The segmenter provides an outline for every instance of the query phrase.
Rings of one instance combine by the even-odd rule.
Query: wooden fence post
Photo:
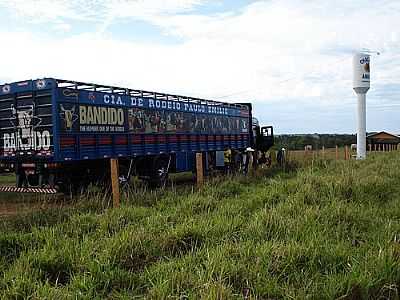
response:
[[[203,162],[203,157],[202,153],[196,153],[196,172],[197,186],[201,186],[203,184],[204,180]]]
[[[348,160],[348,147],[346,144],[345,149],[345,156],[344,154],[345,160]]]
[[[112,158],[111,160],[110,158],[111,170],[111,182],[112,186],[113,202],[113,207],[119,207],[120,205],[120,199],[119,180],[119,172],[118,159]]]
[[[338,160],[339,156],[338,150],[338,146],[336,144],[335,149],[335,156],[336,162]]]
[[[326,147],[322,146],[322,159],[325,159],[325,148]]]

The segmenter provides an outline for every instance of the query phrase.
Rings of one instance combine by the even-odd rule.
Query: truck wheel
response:
[[[48,182],[50,188],[54,188],[55,186],[55,174],[51,173],[50,175],[49,173]]]
[[[16,174],[16,187],[18,187],[19,188],[24,186],[26,182],[25,179],[25,174],[22,174],[18,172]]]
[[[40,187],[39,184],[39,175],[37,174],[31,174],[33,175],[28,175],[27,174],[26,179],[28,186],[36,187]]]
[[[170,162],[170,158],[165,158],[162,157],[158,158],[154,161],[152,174],[149,181],[149,184],[154,187],[165,187],[166,184],[168,179],[169,166]]]

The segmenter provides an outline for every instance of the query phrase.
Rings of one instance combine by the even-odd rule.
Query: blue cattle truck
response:
[[[13,166],[16,174],[16,187],[2,187],[2,191],[45,192],[70,191],[71,188],[109,179],[109,158],[118,158],[120,177],[120,181],[129,181],[130,175],[137,175],[153,184],[163,184],[169,173],[191,171],[195,169],[195,153],[203,153],[205,169],[221,165],[221,152],[229,150],[242,154],[250,147],[255,150],[266,151],[273,145],[273,130],[271,126],[261,127],[253,116],[251,103],[233,104],[182,96],[116,87],[49,78],[0,85],[0,163],[5,166]]]

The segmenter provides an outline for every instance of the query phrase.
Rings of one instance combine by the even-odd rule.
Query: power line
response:
[[[215,99],[220,99],[229,97],[243,94],[256,91],[259,89],[248,89],[246,90],[239,91],[234,93],[216,97],[213,98]],[[274,85],[279,85],[292,80],[299,79],[299,76],[294,76],[284,80],[274,83]],[[332,65],[341,63],[342,62],[350,59],[350,57],[346,57],[326,65],[323,66],[326,67],[327,67]],[[309,75],[314,73],[318,71],[316,70],[312,71],[307,75]],[[325,80],[329,80],[331,79],[327,79]]]

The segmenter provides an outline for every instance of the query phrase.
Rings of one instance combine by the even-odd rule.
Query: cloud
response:
[[[77,18],[80,16],[72,8],[67,1],[59,0],[61,1],[43,0],[14,0],[10,1],[4,0],[0,2],[0,7],[2,7],[13,13],[16,17],[21,18],[27,18],[30,22],[38,23],[57,20],[59,18]]]
[[[71,29],[69,20],[88,20],[98,24],[97,30],[78,35],[59,37],[42,37],[27,29],[13,32],[0,32],[0,38],[7,47],[1,48],[2,59],[0,67],[13,80],[50,76],[151,90],[211,98],[218,98],[225,101],[255,101],[263,121],[267,122],[275,110],[278,116],[285,106],[295,107],[299,122],[307,122],[312,119],[323,124],[324,119],[313,116],[325,110],[331,114],[334,109],[355,103],[351,85],[352,71],[351,56],[354,51],[364,48],[379,50],[383,55],[372,57],[372,86],[368,100],[377,105],[384,99],[386,105],[398,100],[399,89],[396,84],[400,74],[400,22],[398,16],[400,12],[400,2],[385,0],[381,2],[367,1],[300,1],[292,0],[270,1],[256,1],[238,10],[215,14],[202,14],[196,9],[208,3],[200,0],[140,1],[80,1],[76,0],[66,1],[32,0],[0,2],[0,6],[15,10],[18,14],[36,22],[47,22],[67,31]],[[108,31],[108,25],[121,20],[142,20],[153,26],[157,26],[165,37],[178,37],[181,42],[167,45],[155,38],[150,42],[139,42],[117,39]],[[352,114],[348,114],[341,125],[348,130],[353,126],[347,122]],[[277,125],[288,117],[282,113]]]
[[[56,31],[63,32],[69,32],[71,30],[72,26],[70,24],[63,22],[58,22],[60,23],[56,23],[53,27]]]
[[[319,1],[267,1],[260,1],[248,6],[238,15],[216,16],[193,16],[189,15],[159,18],[153,21],[158,25],[190,42],[202,42],[207,49],[216,48],[234,60],[240,69],[252,68],[255,80],[261,81],[256,86],[261,86],[263,82],[273,84],[279,82],[279,87],[275,86],[276,95],[291,96],[291,92],[285,94],[280,87],[287,78],[294,78],[283,86],[296,85],[293,91],[300,92],[302,83],[306,85],[304,92],[309,91],[309,84],[319,83],[330,94],[329,90],[334,84],[338,90],[348,84],[351,77],[351,62],[344,63],[345,58],[351,56],[353,52],[362,48],[379,49],[387,58],[398,53],[399,20],[396,13],[400,11],[400,4],[393,1],[385,1],[387,6],[370,2],[366,6],[364,1],[326,3]],[[393,72],[399,72],[398,68],[394,70],[391,64]],[[313,79],[308,75],[313,73]],[[386,67],[387,62],[383,60]],[[295,78],[299,79],[297,84]]]
[[[195,7],[204,3],[204,0],[89,0],[9,0],[1,0],[0,6],[12,12],[17,16],[27,18],[35,23],[52,21],[61,18],[75,20],[104,21],[108,16],[119,17],[124,17],[147,18],[167,14],[174,14],[189,11]]]

